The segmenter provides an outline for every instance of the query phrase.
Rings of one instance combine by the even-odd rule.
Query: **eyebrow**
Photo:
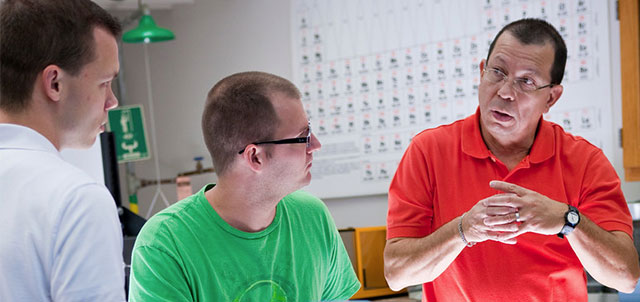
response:
[[[519,76],[533,75],[531,76],[539,77],[541,76],[541,72],[538,70],[531,68],[524,68],[520,70],[516,70],[516,72],[518,72],[522,74]]]
[[[533,68],[523,68],[525,69],[516,70],[516,72],[523,72],[537,76],[538,76],[542,75],[540,71]],[[499,55],[494,58],[497,62],[498,65],[505,65],[506,63]],[[491,68],[495,68],[495,65],[491,67]]]
[[[115,73],[107,74],[106,73],[99,79],[102,81],[107,80],[111,81],[115,80],[119,75],[119,72],[113,72]]]

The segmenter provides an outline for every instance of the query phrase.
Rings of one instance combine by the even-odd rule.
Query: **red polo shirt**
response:
[[[448,125],[426,130],[415,136],[399,164],[389,190],[389,210],[387,220],[387,238],[404,237],[424,237],[468,210],[480,200],[500,192],[489,188],[490,180],[503,180],[538,192],[554,200],[576,206],[580,212],[602,228],[609,231],[618,230],[632,236],[632,220],[615,171],[601,150],[582,138],[568,134],[557,124],[541,120],[534,143],[529,154],[511,171],[488,150],[482,138],[479,126],[479,111],[473,115]],[[432,282],[423,284],[424,301],[587,301],[586,275],[580,262],[567,241],[558,237],[527,233],[517,237],[517,244],[510,245],[492,241],[481,242],[470,248],[465,248],[448,268]]]

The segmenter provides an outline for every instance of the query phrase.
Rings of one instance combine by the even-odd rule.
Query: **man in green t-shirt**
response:
[[[137,238],[132,257],[130,301],[331,301],[348,299],[359,289],[360,285],[334,223],[325,205],[318,199],[298,189],[309,184],[311,177],[310,171],[313,154],[321,145],[312,132],[300,99],[300,93],[292,83],[278,76],[259,72],[247,72],[232,75],[218,82],[208,94],[202,120],[203,134],[218,176],[218,183],[207,185],[198,192],[157,214],[147,222]]]

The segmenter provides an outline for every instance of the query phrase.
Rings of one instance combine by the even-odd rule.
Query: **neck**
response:
[[[251,181],[238,179],[231,177],[220,178],[215,187],[204,193],[209,203],[223,220],[236,229],[247,232],[257,232],[265,229],[272,223],[276,213],[276,207],[279,201],[284,197],[270,196],[264,194],[268,189],[255,186],[251,188],[244,186],[238,186],[239,183],[252,183]]]
[[[54,119],[49,111],[40,109],[40,107],[33,105],[34,100],[31,100],[29,107],[17,113],[9,113],[0,109],[0,123],[6,123],[18,125],[30,128],[39,133],[49,140],[59,152],[61,148],[60,136],[57,130],[57,126]]]
[[[535,138],[535,133],[530,137],[519,143],[518,142],[505,144],[498,141],[490,135],[481,127],[483,139],[487,147],[496,158],[506,165],[509,171],[516,167],[529,153]]]

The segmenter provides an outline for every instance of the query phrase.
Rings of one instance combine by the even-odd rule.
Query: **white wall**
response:
[[[173,177],[180,172],[194,169],[196,163],[191,159],[196,156],[205,156],[204,167],[212,166],[201,136],[200,120],[206,94],[213,84],[225,76],[241,71],[256,70],[269,72],[292,79],[290,12],[290,0],[197,0],[193,5],[177,5],[170,11],[152,11],[153,17],[159,25],[172,29],[177,37],[174,41],[149,45],[155,113],[160,157],[161,177]],[[387,208],[386,194],[353,198],[325,200],[339,227],[384,225]],[[125,78],[125,98],[120,101],[124,104],[143,103],[146,109],[147,127],[149,122],[142,44],[137,44],[123,44],[122,74]],[[145,178],[155,178],[153,160],[136,163],[136,173]],[[145,214],[156,188],[143,188],[139,193],[140,212]],[[616,92],[614,96],[615,129],[621,127],[619,80],[614,78],[613,82]],[[640,183],[623,183],[623,189],[629,201],[640,200]],[[193,179],[193,190],[197,190],[214,175],[205,175]],[[175,186],[165,185],[163,190],[168,198],[175,202]],[[621,149],[618,149],[614,163],[621,177]],[[612,58],[613,73],[619,74],[619,59]],[[610,30],[617,32],[615,23]],[[125,185],[122,192],[128,192]],[[153,212],[161,209],[157,206]]]

